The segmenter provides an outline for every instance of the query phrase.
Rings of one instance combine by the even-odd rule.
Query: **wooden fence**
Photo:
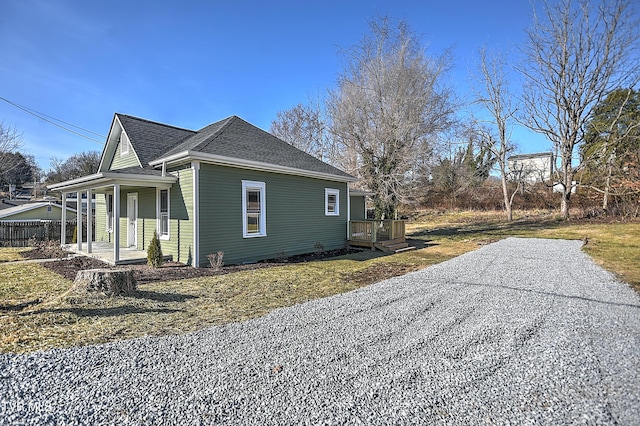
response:
[[[0,221],[0,245],[11,247],[25,247],[30,245],[30,240],[33,239],[40,241],[54,240],[61,241],[62,220],[30,220],[28,221]],[[71,243],[76,225],[76,220],[68,220],[66,223],[66,243]],[[83,241],[86,241],[86,223],[82,223],[83,229]]]

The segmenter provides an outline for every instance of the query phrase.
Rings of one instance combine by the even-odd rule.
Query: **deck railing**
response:
[[[349,231],[350,241],[357,242],[367,242],[374,243],[380,241],[392,240],[405,237],[405,220],[356,220],[349,222]]]

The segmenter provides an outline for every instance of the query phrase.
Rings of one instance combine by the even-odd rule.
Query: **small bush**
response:
[[[212,253],[207,256],[209,260],[211,268],[217,271],[220,270],[223,265],[223,260],[224,252],[222,251],[218,251],[218,252],[214,254]]]
[[[163,256],[161,248],[161,244],[156,231],[154,231],[154,234],[147,251],[147,255],[148,265],[154,268],[160,267],[163,261]]]
[[[325,245],[319,242],[315,242],[314,245],[313,244],[315,254],[319,256],[320,255],[325,251]]]
[[[287,255],[285,250],[283,249],[282,249],[277,252],[276,253],[276,258],[278,262],[283,263],[287,261]]]

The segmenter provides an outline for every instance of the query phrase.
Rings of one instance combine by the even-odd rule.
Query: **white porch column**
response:
[[[83,222],[82,217],[82,193],[78,190],[76,194],[77,200],[77,218],[76,222],[77,236],[77,250],[80,251],[82,250],[82,228]]]
[[[120,238],[120,185],[116,183],[113,188],[114,188],[113,203],[113,224],[114,254],[113,252],[114,263],[117,263],[119,260]]]
[[[66,193],[62,191],[61,202],[62,206],[61,227],[61,245],[65,245],[66,243],[66,223],[67,217],[66,212],[67,214],[66,201]]]
[[[92,240],[93,236],[92,229],[93,216],[92,207],[92,190],[88,188],[87,193],[87,253],[92,253]]]

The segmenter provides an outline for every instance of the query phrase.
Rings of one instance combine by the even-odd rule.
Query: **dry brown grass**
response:
[[[71,292],[72,283],[38,264],[0,264],[0,352],[28,352],[36,350],[107,342],[148,335],[174,334],[192,331],[211,325],[245,320],[263,315],[275,309],[352,290],[389,277],[402,274],[444,261],[493,241],[513,235],[553,238],[588,238],[589,242],[584,248],[600,263],[640,289],[640,224],[597,224],[561,222],[550,216],[530,217],[520,216],[516,222],[505,225],[500,214],[492,213],[461,212],[452,214],[425,213],[420,220],[410,223],[407,230],[418,249],[389,256],[377,252],[365,251],[327,260],[242,271],[225,275],[143,284],[135,297],[119,297],[89,296]],[[0,249],[0,258],[13,256]]]
[[[24,248],[2,247],[0,250],[0,263],[4,262],[21,260],[24,258],[19,254],[30,249],[29,247]]]

